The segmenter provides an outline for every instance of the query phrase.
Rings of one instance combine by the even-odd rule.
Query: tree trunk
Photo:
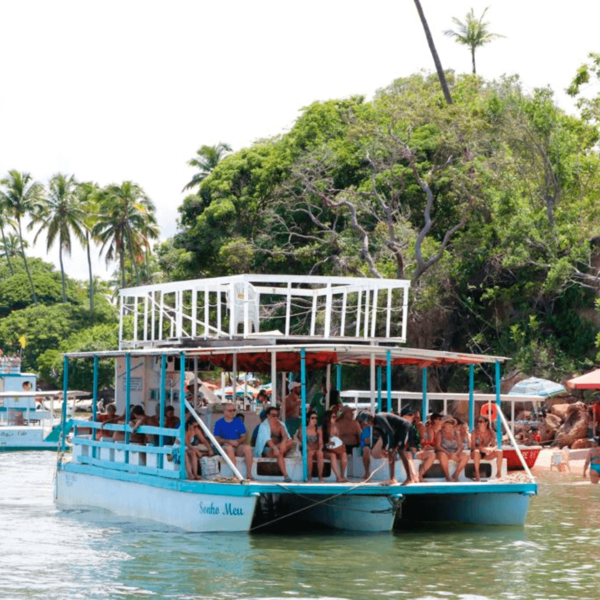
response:
[[[61,273],[62,293],[62,299],[63,303],[67,302],[66,292],[65,275],[64,269],[62,251],[63,253],[62,246],[62,239],[59,242],[59,261]]]
[[[94,284],[93,279],[91,259],[90,246],[90,241],[89,232],[86,232],[86,240],[87,256],[89,275],[89,293],[90,311],[93,315],[94,307]]]
[[[2,226],[1,229],[0,227],[3,243],[4,245],[5,257],[7,261],[11,275],[14,275],[14,271],[10,259],[9,252],[4,230]]]
[[[443,68],[435,47],[435,45],[430,31],[421,5],[420,0],[414,0],[418,12],[423,26],[428,43],[436,68],[437,73],[444,96],[448,104],[453,104],[453,102]]]
[[[21,245],[21,249],[23,257],[24,265],[32,291],[33,300],[36,307],[38,303],[34,284],[28,267],[23,240],[21,224],[20,218],[17,218],[19,237]]]
[[[472,60],[472,70],[473,74],[476,74],[476,70],[475,53],[475,47],[473,47],[471,48]]]
[[[122,288],[123,290],[126,286],[125,275],[125,250],[123,246],[123,244],[121,244],[120,255],[120,261],[121,277]]]

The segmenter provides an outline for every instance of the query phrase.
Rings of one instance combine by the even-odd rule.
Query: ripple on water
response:
[[[595,565],[600,564],[600,489],[588,485],[568,486],[571,477],[542,479],[539,497],[534,498],[526,528],[456,527],[365,536],[321,531],[252,535],[190,534],[152,522],[126,519],[101,510],[57,511],[52,502],[55,455],[49,453],[0,454],[1,509],[3,528],[0,537],[0,598],[91,599],[152,597],[202,600],[308,598],[348,600],[382,597],[427,600],[450,598],[472,600],[573,598],[597,600],[600,578]]]

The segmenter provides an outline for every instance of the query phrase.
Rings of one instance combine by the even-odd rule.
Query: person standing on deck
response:
[[[245,457],[245,460],[247,473],[246,477],[250,480],[252,473],[252,467],[253,459],[252,448],[247,443],[247,434],[245,426],[241,419],[235,417],[235,407],[231,402],[224,405],[224,417],[220,419],[215,423],[214,430],[215,437],[225,452],[235,465],[235,456]]]
[[[372,449],[371,456],[377,458],[387,456],[389,464],[390,474],[389,485],[394,485],[398,483],[395,472],[395,452],[397,451],[403,464],[407,476],[403,484],[418,483],[418,479],[414,471],[414,467],[406,450],[406,445],[412,426],[413,413],[408,414],[403,417],[390,413],[381,412],[372,417],[368,416],[365,422],[373,426],[373,436],[379,435],[379,439]]]
[[[290,436],[293,437],[301,426],[301,400],[299,393],[301,386],[301,382],[292,382],[290,386],[290,393],[284,398],[285,416],[285,424]]]

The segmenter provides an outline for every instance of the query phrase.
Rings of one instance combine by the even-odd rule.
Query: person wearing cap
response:
[[[300,427],[301,425],[301,400],[300,396],[301,384],[300,382],[292,382],[290,385],[290,393],[284,398],[285,418],[285,424],[290,436],[293,437]]]
[[[372,425],[374,435],[379,434],[379,439],[373,448],[371,455],[374,459],[387,456],[389,466],[390,478],[387,484],[392,485],[398,484],[395,469],[395,453],[398,452],[407,476],[403,484],[418,483],[414,467],[406,450],[406,446],[412,425],[413,414],[407,414],[403,417],[390,413],[381,412],[374,416],[368,415],[364,422]]]
[[[469,459],[469,455],[464,450],[463,442],[457,429],[457,421],[452,417],[448,417],[443,421],[441,430],[437,433],[435,449],[437,457],[447,482],[457,482],[460,474],[465,467]],[[450,460],[456,462],[456,469],[452,477],[449,475],[449,464]]]
[[[589,466],[589,473],[591,484],[597,485],[600,480],[600,450],[599,446],[600,440],[597,438],[592,438],[590,441],[592,445],[588,452],[583,469],[583,478],[586,478],[586,474]]]
[[[353,419],[354,413],[354,409],[347,405],[343,405],[340,410],[337,425],[338,435],[345,446],[346,453],[351,456],[353,448],[358,448],[360,444],[361,427],[357,421]]]
[[[235,463],[237,456],[245,458],[247,473],[247,478],[250,479],[252,473],[253,455],[251,447],[247,443],[247,432],[243,421],[236,416],[236,410],[234,404],[230,403],[226,403],[223,408],[223,418],[217,420],[214,426],[214,435],[217,440],[229,458]]]
[[[371,448],[373,444],[372,435],[372,427],[368,422],[371,416],[368,411],[363,411],[357,417],[357,422],[361,428],[360,445],[359,453],[362,456],[365,473],[365,480],[370,479],[370,466]]]

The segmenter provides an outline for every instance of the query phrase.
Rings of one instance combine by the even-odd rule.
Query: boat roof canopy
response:
[[[387,347],[345,344],[288,344],[290,345],[240,346],[231,346],[219,348],[177,348],[126,350],[95,352],[76,352],[66,354],[70,358],[91,358],[95,356],[102,358],[113,358],[128,355],[133,357],[154,356],[177,356],[184,354],[186,358],[196,358],[227,370],[232,370],[235,355],[238,370],[245,371],[268,372],[275,357],[278,370],[296,372],[300,370],[301,354],[305,353],[307,369],[319,369],[332,364],[349,364],[368,366],[373,362],[377,366],[387,366],[389,357],[391,365],[414,365],[418,367],[438,366],[456,364],[476,364],[505,362],[508,357],[407,348],[391,348]]]

